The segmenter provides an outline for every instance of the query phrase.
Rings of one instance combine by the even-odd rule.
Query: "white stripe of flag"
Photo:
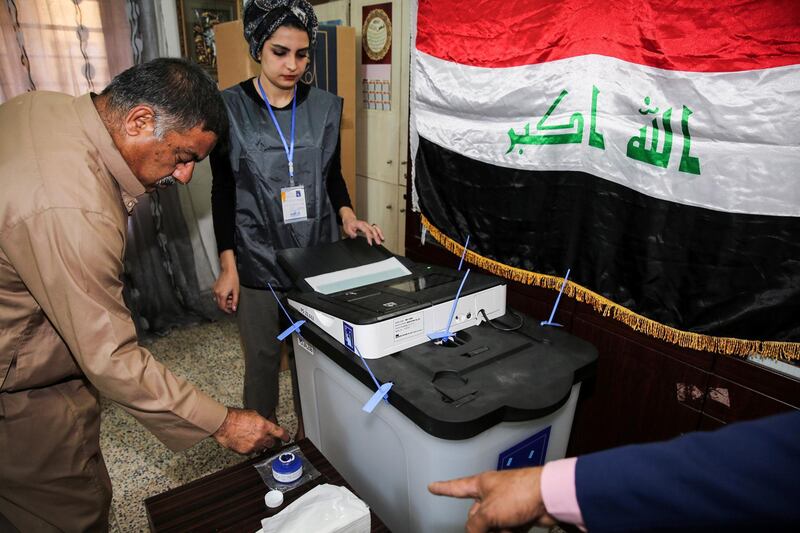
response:
[[[445,61],[416,50],[413,78],[413,125],[419,135],[443,147],[473,159],[498,166],[528,170],[566,170],[588,172],[655,198],[728,212],[789,216],[800,215],[800,65],[738,72],[712,73],[670,71],[631,63],[607,56],[589,55],[534,65],[506,68],[479,68]],[[658,143],[652,147],[653,131],[658,130]],[[669,135],[663,118],[669,109]],[[672,143],[667,152],[665,145],[669,136]]]

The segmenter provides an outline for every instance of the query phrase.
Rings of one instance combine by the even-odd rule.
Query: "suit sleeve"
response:
[[[583,519],[590,532],[619,531],[684,531],[692,529],[721,530],[748,528],[754,531],[765,526],[784,526],[800,524],[800,508],[797,498],[800,475],[800,410],[749,422],[735,423],[713,432],[696,432],[665,442],[623,447],[579,457],[576,466],[576,491]]]
[[[117,225],[103,214],[74,209],[49,209],[18,224],[6,236],[9,256],[27,287],[65,343],[88,380],[106,397],[120,404],[172,450],[184,449],[215,432],[224,420],[228,409],[183,379],[176,376],[154,358],[149,351],[138,345],[135,328],[122,297],[122,262],[124,239]]]

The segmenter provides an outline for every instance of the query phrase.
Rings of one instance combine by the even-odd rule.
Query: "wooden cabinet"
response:
[[[380,224],[386,238],[386,247],[394,253],[403,254],[405,239],[405,192],[408,167],[409,82],[410,56],[410,2],[403,0],[352,0],[350,4],[350,24],[355,28],[357,44],[357,78],[356,117],[358,134],[356,141],[356,172],[359,190],[357,214],[361,219]],[[381,65],[363,65],[364,20],[374,9],[380,9],[387,22],[383,38],[389,38],[391,44]],[[365,102],[364,90],[371,90],[378,86],[382,87],[380,93],[388,95],[388,105],[381,105],[380,109]],[[379,79],[387,83],[376,85]],[[363,82],[372,78],[373,83]]]
[[[385,238],[384,247],[396,254],[403,255],[405,238],[405,224],[399,224],[398,219],[405,216],[406,208],[405,187],[387,183],[358,175],[356,210],[358,216],[362,219],[380,226]]]
[[[401,255],[405,255],[405,236],[406,228],[405,219],[407,211],[407,203],[406,184],[395,186],[396,203],[398,210],[397,221],[395,229],[398,237],[398,245],[395,253]]]
[[[583,389],[577,408],[568,451],[568,455],[577,455],[621,445],[670,439],[690,431],[716,429],[730,422],[752,419],[800,408],[800,380],[770,370],[741,358],[685,349],[640,334],[579,304],[576,309],[571,325],[571,332],[595,344],[600,353],[596,377]]]
[[[576,335],[592,343],[599,351],[597,374],[582,395],[577,409],[568,454],[574,455],[626,444],[666,439],[696,429],[700,420],[703,400],[713,356],[701,357],[694,361],[700,367],[678,359],[652,346],[648,338],[635,334],[630,335],[621,328],[607,322],[603,317],[580,313],[573,320],[571,331]]]
[[[716,358],[712,376],[709,382],[703,408],[703,414],[723,423],[747,420],[800,408],[800,380],[779,373],[752,362],[734,358],[720,356]]]

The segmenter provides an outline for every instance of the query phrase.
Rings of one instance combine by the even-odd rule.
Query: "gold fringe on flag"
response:
[[[592,291],[573,282],[569,282],[563,294],[579,302],[588,304],[603,316],[610,317],[625,324],[634,330],[655,338],[686,348],[725,355],[748,356],[756,356],[774,359],[793,360],[800,360],[800,343],[750,340],[725,337],[718,337],[683,331],[660,323],[636,313]],[[564,278],[532,272],[506,265],[467,250],[465,257],[466,261],[498,276],[517,282],[559,291]],[[423,225],[434,239],[449,251],[459,256],[463,253],[464,245],[451,239],[444,234],[422,214],[421,219]]]

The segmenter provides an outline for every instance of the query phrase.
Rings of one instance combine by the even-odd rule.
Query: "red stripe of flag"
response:
[[[448,61],[480,67],[508,67],[535,64],[590,54],[609,56],[638,64],[670,70],[704,72],[731,72],[800,64],[800,0],[675,0],[671,1],[599,0],[419,0],[417,45],[420,51]]]

